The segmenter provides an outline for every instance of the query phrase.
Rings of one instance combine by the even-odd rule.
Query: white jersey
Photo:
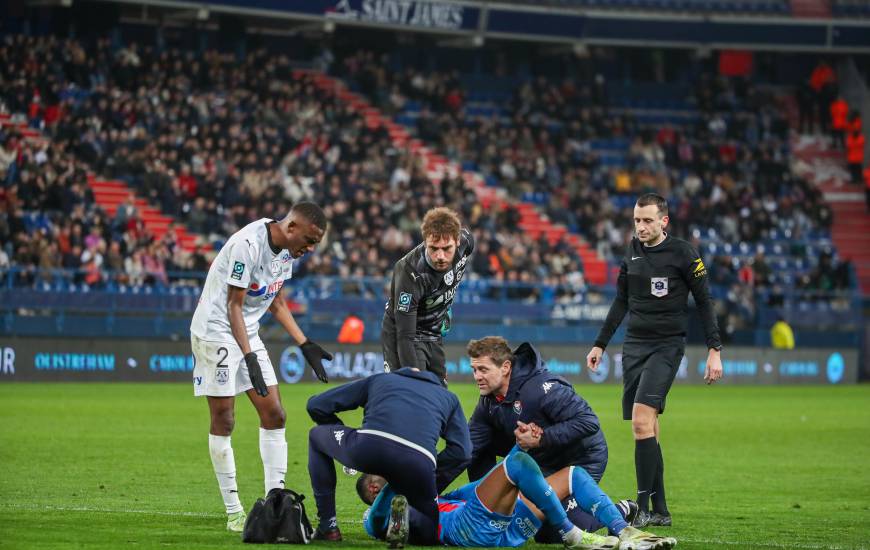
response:
[[[227,303],[228,292],[227,285],[248,289],[241,309],[252,350],[264,347],[258,335],[259,321],[283,286],[284,282],[292,277],[293,258],[286,249],[274,253],[270,244],[267,223],[273,220],[264,218],[249,224],[231,236],[219,253],[210,267],[190,328],[191,333],[204,341],[221,342],[236,344],[229,321]]]

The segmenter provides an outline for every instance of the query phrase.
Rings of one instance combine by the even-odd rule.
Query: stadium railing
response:
[[[125,274],[103,270],[100,284],[84,283],[87,272],[80,270],[42,270],[37,268],[16,267],[0,271],[0,334],[36,336],[186,338],[192,313],[196,307],[205,273],[187,272],[167,272],[169,284],[133,285],[122,282]],[[541,341],[592,341],[614,297],[614,287],[587,287],[581,291],[558,286],[475,279],[468,279],[459,287],[454,308],[455,317],[463,322],[454,325],[452,336],[459,339],[495,333],[514,333],[522,339],[534,335]],[[293,279],[287,286],[285,296],[304,331],[313,337],[333,339],[344,317],[351,311],[362,317],[367,324],[366,339],[376,340],[389,283],[388,278],[343,278],[312,275]],[[769,327],[781,315],[799,330],[838,332],[837,343],[862,329],[861,298],[854,290],[836,291],[761,288],[754,291],[754,310],[742,340],[752,343],[765,341]],[[713,287],[713,296],[725,306],[726,313],[739,307],[728,302],[728,288]],[[262,330],[280,337],[279,329],[267,315]],[[690,338],[701,338],[698,319],[690,321]]]

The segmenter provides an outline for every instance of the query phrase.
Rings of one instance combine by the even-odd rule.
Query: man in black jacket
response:
[[[472,445],[472,460],[468,470],[470,481],[480,479],[495,465],[497,456],[506,456],[516,443],[532,456],[546,476],[572,465],[583,467],[597,483],[603,477],[608,457],[607,444],[596,415],[586,401],[578,395],[566,380],[548,371],[541,356],[531,344],[525,342],[512,352],[506,340],[495,335],[468,343],[467,351],[481,396],[469,423]],[[575,524],[586,530],[594,530],[601,526],[592,516],[583,512],[568,500],[565,507],[587,516],[583,518],[571,517]],[[630,504],[622,502],[620,507],[625,516],[631,515]]]
[[[314,538],[339,542],[342,538],[337,525],[335,506],[336,473],[333,459],[350,468],[383,477],[426,518],[417,544],[437,544],[438,510],[435,498],[468,466],[471,453],[468,427],[458,398],[444,387],[441,379],[434,373],[402,368],[393,373],[377,374],[309,398],[307,412],[318,425],[309,431],[309,472],[320,521]],[[335,413],[354,409],[364,407],[362,427],[354,430],[345,426]],[[440,437],[446,441],[446,447],[436,456],[436,445]]]

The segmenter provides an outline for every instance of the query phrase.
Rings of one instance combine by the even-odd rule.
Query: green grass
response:
[[[187,384],[4,384],[0,386],[0,548],[210,548],[240,544],[238,536],[225,532],[223,510],[207,451],[208,414],[205,401],[193,398]],[[677,525],[666,532],[680,539],[679,548],[861,548],[870,538],[870,386],[834,387],[677,387],[671,393],[662,426],[669,504]],[[618,386],[585,386],[579,388],[599,414],[610,446],[610,461],[602,486],[615,499],[634,495],[633,444],[628,423],[620,420]],[[283,386],[281,390],[288,415],[289,487],[311,494],[307,473],[307,430],[311,424],[303,408],[306,398],[324,386]],[[237,427],[233,440],[243,504],[248,508],[263,489],[255,413],[245,398],[237,403]],[[340,547],[383,547],[365,536],[359,521],[364,508],[352,490],[353,478],[339,474],[338,512],[345,541]],[[453,384],[469,414],[477,398],[474,386]],[[360,414],[345,416],[348,425],[358,425]],[[309,516],[314,516],[313,503],[309,499]]]

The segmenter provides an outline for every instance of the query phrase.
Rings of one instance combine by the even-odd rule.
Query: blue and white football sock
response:
[[[593,478],[582,467],[570,466],[570,492],[581,508],[591,514],[599,521],[608,527],[611,533],[618,534],[628,525],[623,516],[611,500],[600,488]]]
[[[232,514],[243,511],[239,497],[236,479],[236,469],[230,436],[220,436],[209,434],[209,450],[212,463],[226,509],[227,514]]]
[[[568,519],[566,512],[552,487],[548,484],[539,467],[532,457],[515,446],[502,463],[509,481],[514,485],[534,504],[543,512],[548,522],[555,527],[563,537],[575,527]]]

